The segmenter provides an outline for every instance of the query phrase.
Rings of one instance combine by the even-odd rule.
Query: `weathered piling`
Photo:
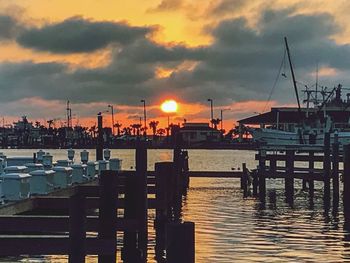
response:
[[[96,145],[96,161],[103,160],[103,118],[101,113],[100,112],[97,116],[97,119],[98,124],[97,126],[98,130],[97,134],[98,133]]]
[[[167,224],[166,231],[166,241],[167,263],[195,263],[195,224],[192,222],[185,222],[181,223],[177,222],[172,222]]]
[[[171,187],[169,181],[173,172],[173,162],[160,162],[155,164],[156,193],[156,199],[157,205],[156,212],[156,216],[154,224],[156,232],[156,240],[155,251],[157,261],[161,262],[161,260],[164,260],[165,253],[165,227],[166,223],[170,220],[170,205],[168,204],[169,196],[169,187]]]
[[[309,158],[308,162],[309,166],[308,165],[309,170],[309,174],[311,178],[312,177],[314,172],[314,151],[309,151]],[[309,195],[311,199],[313,199],[314,193],[314,180],[312,179],[308,179],[307,181],[308,183]]]
[[[294,193],[294,157],[295,153],[294,150],[287,150],[286,153],[286,166],[285,185],[285,191],[286,201],[289,203],[293,203]]]
[[[86,217],[85,198],[82,194],[78,193],[70,197],[69,222],[69,263],[80,263],[85,262],[86,248]]]
[[[98,238],[102,240],[108,244],[109,249],[102,254],[98,256],[98,262],[103,263],[116,262],[116,248],[117,244],[116,233],[115,228],[117,220],[117,208],[116,199],[118,194],[117,189],[117,171],[109,171],[102,171],[100,176],[99,183],[99,225]]]
[[[148,210],[147,187],[147,150],[146,146],[144,142],[137,142],[135,158],[136,164],[136,171],[135,175],[137,179],[136,189],[135,190],[137,194],[137,206],[135,207],[137,214],[137,216],[140,220],[140,229],[138,235],[138,246],[141,252],[142,252],[141,257],[141,262],[147,262],[147,255],[148,233],[148,228],[147,223],[148,217],[147,208]]]
[[[266,151],[264,150],[260,150],[259,167],[258,172],[259,170],[259,199],[262,201],[264,201],[266,196]]]
[[[137,183],[137,178],[134,176],[130,176],[126,178],[125,185],[125,197],[124,220],[137,220],[137,214],[136,209],[138,199],[137,194],[135,190],[135,186]],[[122,256],[122,260],[126,262],[139,262],[141,258],[141,252],[138,248],[137,239],[137,231],[129,229],[124,232],[123,241]]]
[[[328,132],[327,131],[324,135],[324,158],[323,162],[324,178],[324,203],[325,207],[329,207],[330,203],[330,183],[331,169],[331,165],[330,146],[330,133]]]
[[[241,177],[241,188],[243,191],[243,196],[246,197],[247,197],[248,193],[248,171],[246,165],[246,163],[243,163],[242,166],[242,171],[243,173]]]
[[[344,214],[346,221],[349,222],[350,218],[350,144],[346,144],[348,145],[343,145],[344,157],[343,155],[344,161],[343,159],[344,165],[343,182],[344,186],[343,193],[343,198]]]
[[[338,136],[336,133],[334,136],[334,142],[332,146],[332,172],[333,192],[333,207],[338,207],[339,201],[339,147]]]

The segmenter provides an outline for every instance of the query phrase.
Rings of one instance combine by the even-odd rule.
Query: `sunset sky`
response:
[[[171,117],[173,123],[182,123],[184,118],[188,121],[208,121],[210,114],[208,98],[214,99],[214,117],[220,117],[220,110],[224,108],[225,129],[231,129],[235,120],[268,110],[271,106],[296,104],[288,67],[284,68],[287,78],[279,78],[270,102],[266,103],[275,80],[284,54],[283,36],[288,37],[301,95],[305,84],[312,86],[315,82],[315,71],[318,64],[320,84],[331,88],[339,83],[350,88],[350,30],[350,1],[244,0],[130,0],[126,1],[96,0],[0,0],[0,113],[8,123],[26,114],[31,121],[55,119],[64,123],[66,101],[70,99],[74,118],[73,124],[93,125],[97,112],[108,110],[107,104],[114,104],[115,118],[126,126],[137,121],[143,115],[141,99],[146,101],[148,120],[158,119],[164,126],[168,117],[160,111],[160,104],[166,99],[174,99],[179,102],[178,112]],[[111,120],[106,112],[106,125]]]

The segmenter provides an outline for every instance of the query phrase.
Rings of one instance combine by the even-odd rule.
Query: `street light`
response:
[[[221,122],[221,130],[223,130],[223,112],[228,110],[232,110],[230,109],[222,109],[220,110],[220,114],[221,120],[220,118]]]
[[[146,106],[145,101],[143,98],[141,101],[143,104],[144,118],[144,133],[145,137],[147,135],[146,130],[147,130],[147,126],[146,121],[147,123],[146,118]]]
[[[213,122],[212,124],[213,116],[213,100],[209,98],[209,99],[206,100],[209,102],[210,102],[210,106],[211,116],[210,123],[211,121],[211,125],[213,128]]]
[[[114,134],[114,109],[113,105],[108,105],[109,108],[111,108],[111,112],[112,122],[112,134],[114,137],[115,132]]]

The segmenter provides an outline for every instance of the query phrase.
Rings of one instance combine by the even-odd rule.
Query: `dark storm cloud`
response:
[[[13,40],[17,36],[19,32],[23,30],[23,26],[18,23],[16,19],[10,16],[4,15],[0,15],[0,41]]]
[[[55,53],[70,53],[91,52],[103,48],[112,43],[117,43],[125,45],[130,43],[139,38],[143,38],[146,34],[152,31],[152,29],[147,27],[133,27],[123,23],[111,22],[96,22],[78,17],[73,17],[58,23],[45,25],[39,28],[30,28],[21,33],[17,40],[19,44],[25,47],[43,51],[47,51]]]
[[[0,89],[6,96],[0,97],[0,101],[12,101],[27,97],[39,97],[49,100],[70,100],[76,102],[107,102],[123,105],[139,105],[140,98],[145,99],[151,104],[165,94],[172,94],[184,101],[207,103],[207,98],[214,98],[216,106],[230,104],[234,101],[257,100],[266,100],[276,77],[284,52],[283,36],[288,36],[296,73],[298,80],[312,84],[313,80],[310,76],[317,64],[321,67],[332,67],[336,70],[347,71],[350,67],[350,46],[337,44],[330,38],[340,30],[330,14],[305,15],[293,15],[293,10],[283,10],[281,11],[267,11],[260,16],[257,28],[252,29],[244,19],[233,19],[223,21],[213,28],[207,30],[213,37],[212,44],[202,47],[191,48],[178,44],[170,45],[158,44],[146,38],[147,28],[125,27],[126,32],[134,32],[127,39],[119,40],[120,34],[109,35],[104,32],[98,45],[86,47],[82,46],[79,50],[95,48],[114,42],[123,43],[117,48],[112,47],[113,53],[110,64],[99,68],[70,70],[67,65],[56,63],[35,64],[30,62],[14,64],[6,63],[0,64]],[[47,44],[53,42],[51,38],[56,29],[70,21],[78,21],[87,32],[95,32],[96,28],[100,29],[105,22],[98,23],[75,18],[53,25],[32,31],[44,33],[40,35],[45,46],[52,51],[58,49],[73,52],[78,45],[67,45],[74,42],[66,38],[62,48],[59,43]],[[288,66],[285,72],[288,78],[280,78],[273,98],[283,103],[294,103],[294,97]],[[80,32],[82,27],[71,27],[79,31],[75,34],[68,30],[69,36],[75,39],[95,40],[94,34]],[[158,67],[173,67],[177,69],[167,78],[156,78],[155,71]],[[320,78],[327,85],[350,82],[350,78],[345,74],[340,74],[336,83],[334,77]],[[197,63],[190,70],[179,67],[185,60]],[[118,29],[124,25],[111,24]]]
[[[162,0],[160,4],[159,4],[154,8],[148,11],[152,12],[156,12],[171,11],[177,10],[183,6],[183,0]]]
[[[227,14],[236,14],[241,11],[244,6],[247,5],[248,2],[245,0],[222,0],[220,1],[215,3],[214,5],[210,6],[206,13],[213,16],[219,16]]]

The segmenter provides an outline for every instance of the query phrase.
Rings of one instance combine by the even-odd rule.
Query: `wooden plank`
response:
[[[48,197],[44,196],[46,197],[39,197],[35,198],[35,208],[44,210],[48,209],[49,210],[63,210],[68,209],[68,197]],[[86,208],[89,209],[94,209],[98,208],[98,202],[99,198],[97,197],[88,197],[86,200]],[[157,202],[155,198],[148,198],[148,204],[149,202],[148,208],[151,209],[155,209],[160,206],[165,205],[161,203],[163,202]],[[124,208],[124,199],[116,199],[118,209],[119,208]]]
[[[16,215],[12,216],[0,216],[0,233],[10,233],[14,232],[17,233],[22,232],[43,233],[64,232],[68,232],[69,216],[41,216]],[[134,230],[138,230],[139,226],[139,222],[136,220],[126,220],[123,218],[118,218],[115,227],[116,231]],[[88,216],[86,223],[87,223],[86,227],[87,231],[92,232],[96,232],[98,229],[98,216]]]
[[[188,174],[191,177],[201,177],[206,178],[204,177],[211,178],[240,178],[243,174],[243,172],[241,171],[218,171],[220,172],[214,171],[189,171]]]
[[[60,237],[58,236],[50,236],[52,237],[44,236],[28,237],[22,236],[12,237],[4,236],[0,236],[0,256],[6,256],[29,255],[67,255],[69,251],[69,238],[65,236]],[[91,255],[102,254],[108,254],[115,250],[117,243],[110,240],[106,240],[95,238],[86,238],[86,248],[87,254]]]

